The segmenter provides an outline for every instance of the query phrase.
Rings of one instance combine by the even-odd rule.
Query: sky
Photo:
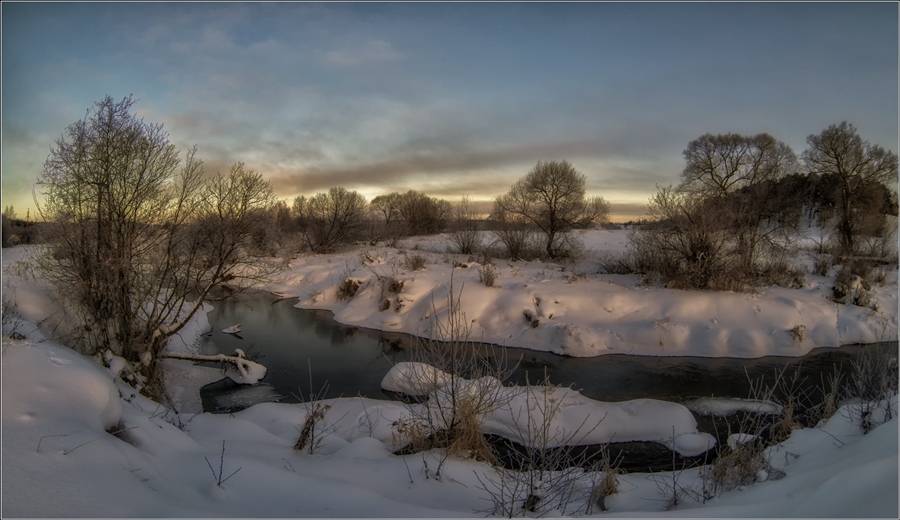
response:
[[[863,139],[898,152],[898,4],[893,3],[303,3],[82,3],[2,2],[2,204],[14,205],[20,217],[34,207],[32,188],[55,141],[99,99],[135,96],[135,112],[149,122],[162,124],[180,151],[196,145],[208,173],[223,172],[237,160],[268,178],[279,197],[288,201],[341,185],[371,198],[384,193],[414,189],[446,200],[489,200],[505,191],[539,161],[568,160],[586,177],[588,195],[601,195],[611,203],[613,221],[640,218],[657,185],[678,184],[686,144],[706,133],[771,134],[801,154],[808,136],[845,120],[855,125]]]

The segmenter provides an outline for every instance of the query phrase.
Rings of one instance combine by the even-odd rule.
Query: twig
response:
[[[39,452],[42,440],[47,437],[64,437],[68,435],[66,434],[61,434],[57,435],[45,435],[40,438],[39,441],[36,451],[37,452]]]
[[[94,439],[81,444],[69,450],[63,452],[64,455],[67,455],[77,449],[83,446],[91,443],[106,437],[101,436]],[[116,435],[125,431],[137,428],[137,426],[132,426],[134,427],[130,427],[112,432],[109,432],[110,435]]]
[[[217,485],[221,487],[222,484],[242,469],[240,467],[228,476],[222,479],[224,458],[225,446],[225,442],[223,439],[222,445],[222,449],[220,457],[220,464],[219,473],[217,476],[213,468],[207,457],[204,457],[214,477],[217,481]]]

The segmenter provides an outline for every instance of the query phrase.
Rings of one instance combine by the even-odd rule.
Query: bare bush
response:
[[[669,287],[687,289],[736,289],[738,284],[726,275],[733,270],[732,261],[727,254],[729,235],[722,225],[714,205],[710,199],[701,197],[696,194],[677,190],[671,187],[658,187],[658,193],[651,199],[648,211],[654,222],[634,231],[630,236],[635,251],[635,260],[640,271],[657,278],[663,284]]]
[[[494,476],[478,477],[480,485],[489,495],[492,502],[491,514],[510,518],[521,515],[553,513],[558,516],[591,507],[591,502],[602,492],[601,504],[604,498],[615,492],[617,471],[612,469],[607,458],[605,464],[607,473],[602,482],[605,487],[593,486],[584,488],[578,485],[587,477],[584,467],[589,466],[589,457],[586,451],[575,449],[605,418],[588,418],[574,429],[566,430],[555,421],[561,411],[562,401],[557,395],[559,388],[546,380],[540,385],[526,384],[520,395],[524,400],[511,401],[508,407],[517,438],[523,443],[523,449],[512,452],[510,465],[514,468],[498,467]]]
[[[478,269],[479,281],[487,287],[494,287],[499,271],[493,263],[488,263],[479,265]]]
[[[897,413],[891,400],[898,393],[898,366],[896,352],[889,353],[875,347],[865,347],[860,352],[859,356],[851,362],[851,368],[847,385],[847,398],[853,401],[848,408],[849,417],[859,425],[863,433],[868,433],[877,426],[891,419]]]
[[[509,401],[511,394],[504,391],[503,383],[517,366],[506,362],[505,349],[484,353],[471,338],[472,327],[460,305],[461,292],[454,292],[452,279],[445,306],[439,311],[437,302],[432,302],[432,319],[431,328],[426,338],[419,339],[407,379],[412,387],[412,394],[427,396],[426,402],[409,404],[407,416],[394,425],[397,439],[407,444],[412,451],[443,450],[433,476],[439,480],[444,463],[449,456],[491,461],[495,458],[482,432],[481,422],[486,415],[502,407]]]

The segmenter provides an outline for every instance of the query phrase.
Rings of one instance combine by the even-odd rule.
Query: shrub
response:
[[[445,450],[438,457],[434,478],[440,480],[444,463],[449,456],[493,460],[494,456],[483,435],[481,421],[484,416],[506,405],[512,396],[503,389],[502,383],[515,370],[515,365],[507,366],[504,349],[498,356],[482,354],[478,345],[471,340],[472,324],[467,319],[460,305],[460,293],[454,292],[452,276],[447,302],[445,318],[440,319],[436,304],[433,304],[431,329],[428,336],[419,340],[413,359],[424,372],[410,378],[416,387],[413,394],[428,396],[424,403],[409,403],[406,416],[395,424],[395,437],[409,442],[408,449],[416,451],[440,448]]]
[[[425,269],[427,263],[427,259],[422,253],[416,253],[411,255],[406,254],[404,260],[404,265],[408,270],[412,271],[416,271]]]
[[[597,271],[602,274],[634,274],[640,272],[634,253],[632,251],[620,252],[616,252],[602,251],[597,256]]]
[[[478,271],[479,277],[479,281],[483,283],[486,287],[494,287],[495,283],[498,273],[498,269],[492,264],[488,263],[488,264],[479,266]]]
[[[340,300],[347,300],[354,297],[363,283],[361,280],[352,278],[346,278],[338,288],[336,296]]]

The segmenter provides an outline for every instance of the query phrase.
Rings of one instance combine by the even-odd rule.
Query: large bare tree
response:
[[[608,219],[610,205],[601,197],[585,197],[585,176],[580,173],[567,161],[539,162],[526,176],[515,183],[508,193],[495,198],[495,214],[505,214],[511,216],[518,216],[538,229],[545,237],[545,250],[548,258],[556,258],[565,253],[571,232]]]
[[[857,207],[873,184],[891,185],[896,183],[898,175],[898,158],[896,154],[877,145],[872,145],[860,137],[855,126],[845,121],[837,125],[831,125],[819,134],[808,136],[807,141],[809,147],[801,156],[808,173],[836,176],[838,186],[837,195],[838,222],[837,227],[841,255],[853,255],[856,251],[856,241],[863,212],[857,211]]]
[[[266,263],[244,248],[256,224],[257,213],[273,203],[271,188],[261,177],[236,165],[227,175],[204,181],[202,163],[191,149],[182,161],[161,125],[144,122],[131,113],[135,101],[130,96],[118,102],[107,96],[88,111],[84,118],[71,125],[51,149],[37,186],[45,198],[38,211],[47,225],[49,245],[38,264],[79,318],[76,328],[77,346],[87,353],[109,350],[135,363],[142,373],[156,383],[153,361],[170,337],[183,329],[215,285],[263,275]]]
[[[331,251],[336,244],[349,240],[364,224],[366,217],[366,202],[365,197],[355,191],[349,191],[341,187],[333,187],[327,192],[319,193],[308,199],[302,196],[295,199],[293,208],[298,217],[309,247],[314,251],[321,252]]]
[[[706,134],[690,142],[683,153],[686,165],[681,175],[682,181],[679,190],[689,192],[703,199],[718,198],[717,209],[718,221],[728,229],[735,238],[735,252],[739,260],[739,267],[748,273],[753,271],[761,244],[778,232],[780,220],[773,217],[774,182],[797,171],[796,156],[789,146],[766,133],[749,136],[730,133],[725,134]],[[796,201],[800,206],[804,201]]]

